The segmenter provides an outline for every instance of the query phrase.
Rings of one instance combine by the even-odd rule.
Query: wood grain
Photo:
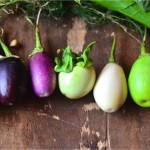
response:
[[[51,97],[42,99],[37,98],[33,93],[33,92],[29,85],[29,91],[26,96],[26,98],[15,105],[10,107],[0,106],[0,148],[3,149],[150,149],[150,132],[149,123],[150,125],[149,116],[150,110],[148,109],[140,108],[133,103],[130,97],[128,97],[127,101],[123,107],[118,112],[111,114],[104,113],[95,103],[92,92],[83,98],[76,100],[70,100],[64,97],[59,91],[58,86],[55,92]],[[132,63],[138,56],[140,52],[140,44],[138,43],[120,28],[116,25],[112,24],[105,25],[93,28],[88,28],[80,19],[68,16],[62,20],[58,21],[45,17],[42,17],[40,21],[40,27],[43,46],[53,59],[56,55],[57,48],[65,48],[68,42],[73,43],[73,47],[81,41],[79,50],[75,48],[73,50],[79,52],[81,47],[85,47],[90,41],[96,41],[97,43],[94,47],[92,52],[90,55],[94,61],[94,66],[98,75],[103,67],[108,61],[112,40],[111,33],[114,31],[117,37],[116,52],[115,54],[116,58],[116,62],[123,66],[126,74],[128,76]],[[0,19],[0,26],[5,29],[4,39],[7,45],[11,42],[14,38],[18,40],[21,45],[20,48],[15,49],[10,48],[12,52],[22,57],[27,67],[28,67],[28,56],[34,48],[35,44],[34,28],[22,18],[11,15]],[[136,38],[140,39],[140,36],[136,32],[132,31],[132,33]],[[74,30],[75,20],[79,20]],[[80,30],[82,34],[80,37]]]

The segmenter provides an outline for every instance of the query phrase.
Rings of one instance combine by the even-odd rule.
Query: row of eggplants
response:
[[[18,56],[12,54],[4,42],[0,39],[0,42],[3,52],[4,50],[5,56],[0,56],[0,103],[6,105],[11,105],[17,101],[19,99],[23,98],[25,95],[27,90],[27,86],[28,80],[27,70],[21,58]],[[35,26],[36,36],[36,45],[34,49],[30,55],[29,56],[29,63],[30,73],[33,89],[35,93],[38,97],[45,97],[49,96],[54,92],[56,85],[56,74],[53,68],[54,68],[53,60],[51,59],[42,46],[40,38],[40,34],[39,30],[38,25]]]
[[[115,62],[114,56],[115,44],[116,40],[114,35],[114,39],[110,55],[109,63],[104,67],[96,82],[96,75],[95,70],[93,66],[92,60],[88,56],[91,51],[93,46],[96,42],[93,42],[88,45],[80,56],[75,53],[71,51],[70,46],[67,46],[67,48],[58,51],[63,52],[61,60],[57,56],[55,59],[56,66],[54,67],[53,61],[48,55],[43,48],[41,43],[39,29],[37,25],[35,26],[36,34],[36,47],[29,56],[29,63],[31,78],[33,89],[35,93],[38,97],[46,97],[52,95],[56,87],[56,75],[55,71],[59,73],[58,78],[58,82],[60,91],[68,98],[73,99],[78,99],[86,95],[93,89],[93,94],[96,102],[101,109],[106,112],[113,112],[118,110],[124,103],[126,99],[128,91],[126,78],[122,67]],[[12,54],[2,40],[0,38],[0,43],[3,50],[6,56],[1,56],[0,61],[0,101],[2,104],[9,105],[13,104],[18,97],[26,93],[27,85],[27,78],[26,69],[23,62],[20,57]],[[145,42],[143,39],[141,49],[141,53],[140,57],[136,60],[131,69],[129,76],[128,82],[130,93],[134,101],[139,105],[145,107],[150,107],[150,80],[149,76],[150,56],[146,53]]]
[[[124,103],[127,97],[128,91],[128,86],[131,96],[137,105],[144,107],[150,107],[150,73],[149,69],[150,65],[150,56],[147,52],[145,45],[146,32],[145,30],[145,35],[141,44],[141,53],[138,59],[134,63],[131,69],[128,79],[128,84],[123,69],[120,65],[115,62],[114,55],[116,39],[114,34],[114,38],[111,50],[109,61],[102,70],[98,77],[96,82],[96,75],[95,70],[93,66],[92,61],[88,56],[89,52],[90,53],[95,42],[90,43],[84,50],[82,55],[80,56],[71,51],[69,46],[63,50],[62,60],[57,57],[55,59],[56,66],[54,68],[56,72],[59,72],[58,79],[59,88],[62,94],[71,99],[77,99],[82,97],[89,93],[93,88],[93,95],[96,102],[101,109],[106,112],[114,112],[118,110]]]

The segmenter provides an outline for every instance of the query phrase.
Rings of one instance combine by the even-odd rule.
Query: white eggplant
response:
[[[115,42],[116,40],[114,35],[114,40],[112,46],[109,62],[103,69],[96,82],[95,86],[93,90],[93,94],[96,102],[101,109],[106,112],[108,112],[108,113],[117,111],[124,103],[126,99],[128,91],[127,88],[127,83],[126,79],[125,74],[121,66],[115,63],[114,54],[115,46]]]
[[[106,112],[114,112],[118,110],[124,103],[126,99],[127,95],[127,83],[125,75],[123,70],[122,67],[117,64],[113,63],[108,63],[103,69],[101,73],[98,78],[93,91],[93,94],[96,102],[101,109]]]

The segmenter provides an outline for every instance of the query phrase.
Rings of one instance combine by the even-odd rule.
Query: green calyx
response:
[[[56,56],[55,60],[56,65],[54,69],[56,72],[67,72],[67,73],[72,71],[72,70],[75,65],[76,58],[76,54],[72,52],[71,53],[70,46],[67,46],[65,50],[64,48],[63,51],[62,60],[61,60],[57,57]]]
[[[88,56],[92,49],[92,48],[96,42],[91,42],[85,49],[81,55],[80,56],[75,53],[71,51],[70,46],[67,46],[66,49],[62,49],[63,53],[61,61],[58,57],[55,58],[55,62],[56,64],[54,70],[57,72],[64,72],[68,73],[72,71],[75,66],[85,67],[89,67],[92,66],[92,58],[91,60]]]
[[[77,57],[77,66],[83,67],[87,67],[92,66],[92,61],[88,56],[89,54],[92,50],[92,48],[96,42],[91,42],[85,49],[83,52],[83,54],[81,56]]]
[[[147,51],[146,47],[145,42],[142,42],[141,47],[141,53],[140,57],[143,56],[147,55]]]
[[[8,48],[4,42],[0,39],[0,43],[3,50],[7,58],[8,57],[13,56],[13,55]]]

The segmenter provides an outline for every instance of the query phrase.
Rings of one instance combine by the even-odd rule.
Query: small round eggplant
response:
[[[52,61],[49,57],[47,53],[42,52],[38,52],[31,56],[29,64],[30,66],[30,70],[32,83],[35,94],[39,97],[45,97],[49,96],[54,92],[56,85],[56,73],[54,71],[54,65]]]
[[[13,55],[12,54],[9,50],[8,48],[2,40],[0,38],[0,42],[2,49],[4,52],[6,56],[1,56],[0,61],[0,103],[6,105],[11,105],[17,101],[17,100],[22,99],[26,92],[27,86],[27,71],[25,66],[23,62],[20,57]]]
[[[55,58],[55,62],[56,64],[54,70],[59,73],[58,76],[58,83],[60,91],[60,92],[68,98],[71,99],[78,99],[83,97],[89,93],[93,88],[95,83],[96,77],[95,68],[93,67],[93,63],[92,59],[89,58],[89,54],[92,50],[92,48],[96,42],[91,42],[84,50],[82,54],[80,55],[75,54],[77,53],[72,52],[70,46],[68,46],[64,49],[62,49],[63,51],[62,57],[61,59],[57,57]]]

